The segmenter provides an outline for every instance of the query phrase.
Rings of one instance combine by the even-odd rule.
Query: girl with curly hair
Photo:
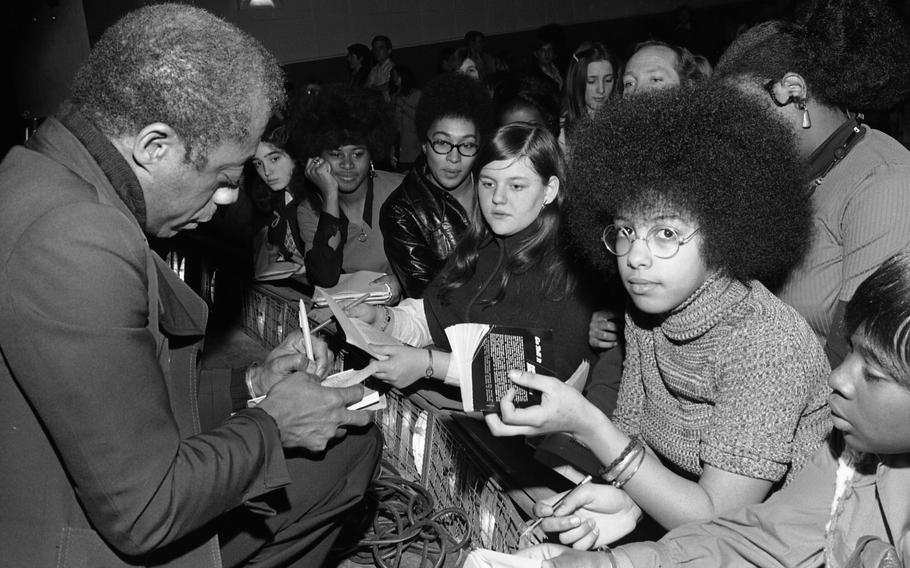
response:
[[[373,362],[376,377],[400,388],[426,377],[418,386],[438,406],[461,408],[458,386],[460,378],[450,367],[450,348],[445,328],[465,322],[552,329],[556,374],[566,381],[583,360],[595,358],[585,340],[590,312],[559,243],[560,210],[566,202],[563,159],[554,135],[542,127],[518,122],[501,127],[484,146],[474,162],[477,179],[476,202],[471,221],[444,269],[427,287],[421,300],[406,299],[395,308],[360,305],[351,314],[415,347],[376,346],[377,350],[389,356],[386,360]],[[618,375],[604,374],[593,377],[587,393],[608,411],[614,406]]]
[[[519,552],[524,557],[546,559],[541,566],[556,568],[633,568],[685,566],[720,567],[748,565],[778,568],[797,566],[860,568],[910,566],[910,553],[906,544],[910,535],[910,468],[910,322],[910,253],[904,251],[887,260],[859,286],[845,308],[845,330],[850,338],[851,350],[844,362],[828,378],[834,429],[826,444],[820,447],[792,484],[769,498],[767,502],[733,511],[709,522],[679,527],[657,542],[634,543],[594,553],[575,550],[555,544],[546,544]],[[555,531],[556,518],[543,523]]]
[[[461,73],[447,73],[436,77],[428,84],[416,108],[415,121],[421,155],[402,183],[383,205],[380,218],[387,257],[407,296],[414,298],[421,297],[426,286],[440,271],[473,217],[476,200],[474,179],[472,173],[474,162],[492,121],[490,97],[481,83]]]
[[[616,514],[612,521],[581,521],[578,510],[561,538],[580,547],[600,546],[630,531],[642,510],[667,529],[765,499],[768,493],[788,483],[821,443],[830,426],[826,407],[828,363],[808,324],[760,282],[776,280],[800,259],[809,236],[811,208],[793,145],[761,105],[729,85],[705,85],[644,94],[612,103],[609,111],[580,126],[569,181],[574,197],[566,211],[568,233],[600,270],[617,270],[629,297],[625,327],[626,351],[618,404],[612,420],[553,378],[512,371],[516,384],[544,392],[542,405],[516,410],[508,395],[502,400],[501,417],[486,417],[495,435],[530,435],[566,431],[591,449],[603,465],[600,474],[608,484],[594,486],[585,493],[599,505],[608,504]]]
[[[339,85],[330,85],[323,89],[312,106],[303,110],[295,128],[295,144],[304,151],[301,160],[307,178],[313,186],[297,211],[301,237],[308,247],[304,255],[307,278],[315,286],[328,287],[336,285],[341,274],[364,270],[389,273],[390,267],[385,255],[383,237],[378,225],[380,208],[401,181],[401,174],[375,170],[373,160],[383,160],[391,146],[393,130],[390,110],[380,96],[366,90]],[[397,298],[399,286],[396,279],[390,275],[388,280]]]
[[[825,343],[832,365],[841,361],[847,349],[841,327],[844,307],[861,281],[885,259],[910,245],[910,151],[890,137],[859,122],[858,110],[887,110],[910,93],[910,32],[904,22],[881,0],[824,0],[799,23],[768,21],[749,29],[732,44],[719,61],[714,75],[760,97],[787,128],[787,136],[795,139],[809,180],[815,214],[809,254],[778,293],[781,298],[795,307],[809,321],[821,342]]]

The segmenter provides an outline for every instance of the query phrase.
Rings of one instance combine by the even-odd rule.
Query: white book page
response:
[[[445,332],[452,350],[448,375],[458,377],[464,411],[470,412],[475,410],[473,406],[473,384],[471,373],[473,358],[478,346],[493,326],[486,324],[470,323],[454,324],[446,328]]]

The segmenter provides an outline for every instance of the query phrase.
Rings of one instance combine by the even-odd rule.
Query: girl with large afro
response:
[[[310,183],[309,191],[296,211],[301,237],[306,244],[304,263],[308,280],[315,286],[330,287],[337,284],[340,274],[366,270],[387,274],[385,279],[393,289],[393,296],[398,297],[400,287],[391,270],[385,254],[383,236],[379,226],[379,215],[382,204],[401,182],[403,175],[376,169],[373,162],[383,162],[391,148],[394,131],[391,110],[380,95],[364,89],[337,84],[322,88],[315,101],[304,102],[295,114],[294,127],[294,143],[299,152],[298,162]]]
[[[516,384],[544,392],[542,405],[517,410],[507,396],[502,402],[501,417],[486,417],[496,435],[534,435],[558,431],[570,433],[594,452],[603,466],[599,474],[608,484],[586,484],[545,528],[562,532],[561,539],[578,547],[602,546],[631,530],[642,510],[666,529],[713,517],[721,512],[763,500],[772,491],[788,483],[822,441],[830,426],[826,404],[828,363],[811,328],[796,311],[776,298],[760,281],[776,281],[800,260],[810,235],[811,207],[791,138],[756,99],[728,85],[705,84],[651,93],[613,102],[592,121],[580,125],[568,184],[572,197],[565,211],[568,236],[600,270],[616,270],[629,297],[625,327],[626,349],[618,405],[611,419],[553,378],[512,371]],[[583,507],[614,514],[587,519]],[[553,510],[543,507],[537,513],[551,516]]]

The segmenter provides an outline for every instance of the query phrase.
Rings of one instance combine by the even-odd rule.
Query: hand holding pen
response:
[[[347,314],[350,314],[350,310],[368,300],[370,296],[370,293],[365,293],[343,307],[343,311]],[[319,324],[311,330],[311,333],[315,333],[325,327],[333,320],[331,317]],[[302,307],[303,300],[300,300]]]
[[[585,550],[611,544],[631,532],[637,525],[642,515],[641,510],[625,491],[606,484],[588,483],[589,477],[582,482],[551,505],[544,501],[538,502],[534,507],[534,512],[542,519],[542,528],[548,533],[558,533],[559,542],[577,549]],[[523,544],[534,544],[537,536],[529,532],[528,538],[523,539]]]
[[[546,517],[540,516],[529,524],[519,536],[519,543],[535,544],[539,541],[533,531],[543,522]],[[554,511],[571,495],[579,489],[583,485],[591,481],[593,477],[591,475],[587,475],[578,483],[572,489],[567,492],[549,507]]]

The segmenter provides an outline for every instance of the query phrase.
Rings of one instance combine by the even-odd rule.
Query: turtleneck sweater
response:
[[[744,283],[719,274],[707,280],[692,296],[663,318],[654,318],[630,308],[626,317],[626,358],[614,422],[629,435],[639,434],[667,466],[692,479],[699,478],[704,464],[744,476],[787,484],[818,447],[831,427],[827,405],[829,364],[811,328],[794,309],[781,302],[756,280]]]

